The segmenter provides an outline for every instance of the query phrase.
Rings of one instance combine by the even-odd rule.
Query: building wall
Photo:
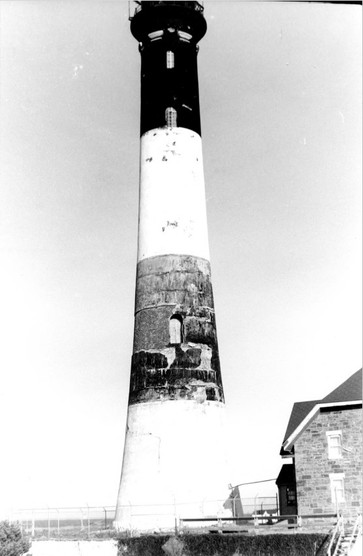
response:
[[[343,477],[344,485],[344,498],[338,505],[338,509],[345,517],[354,518],[357,514],[362,512],[362,453],[361,438],[362,408],[346,409],[319,412],[295,443],[295,461],[297,492],[298,514],[305,514],[332,513],[338,510],[332,494],[331,483],[331,474]],[[341,458],[329,459],[327,431],[342,431],[342,453]]]

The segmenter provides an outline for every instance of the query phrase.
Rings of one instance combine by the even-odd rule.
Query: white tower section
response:
[[[159,255],[176,254],[187,254],[209,260],[209,253],[201,136],[189,129],[168,127],[150,130],[141,137],[139,226],[138,261]]]

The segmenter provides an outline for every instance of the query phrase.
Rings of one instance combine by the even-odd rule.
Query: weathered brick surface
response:
[[[214,307],[211,279],[210,263],[203,258],[184,255],[164,255],[141,260],[138,264],[137,269],[135,312],[151,307],[163,305],[183,305],[187,309],[193,308],[198,309]]]
[[[362,408],[344,409],[318,413],[295,443],[295,465],[297,489],[298,513],[303,514],[336,512],[336,506],[332,499],[329,474],[334,473],[344,473],[345,501],[339,505],[339,509],[346,517],[355,517],[362,509]],[[342,442],[343,450],[341,459],[328,459],[328,444],[326,431],[342,430]]]
[[[129,404],[144,402],[167,400],[196,400],[224,401],[223,389],[221,377],[210,270],[210,263],[203,258],[185,255],[162,255],[141,260],[138,264],[137,271],[135,309],[135,327],[129,398]],[[170,330],[170,319],[173,315],[181,322],[181,337],[177,344],[171,343]]]

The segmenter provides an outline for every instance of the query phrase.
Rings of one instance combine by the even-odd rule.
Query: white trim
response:
[[[313,408],[303,420],[283,443],[283,451],[289,451],[291,448],[298,435],[300,435],[321,408],[330,407],[334,407],[349,406],[358,404],[362,404],[362,400],[356,400],[352,401],[340,402],[320,403],[316,404]]]

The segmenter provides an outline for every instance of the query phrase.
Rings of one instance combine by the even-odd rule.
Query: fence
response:
[[[46,538],[50,539],[63,538],[94,538],[111,536],[113,532],[113,523],[115,515],[115,506],[84,506],[80,507],[53,507],[20,509],[12,511],[8,519],[13,522],[18,522],[23,532],[30,535],[34,538]],[[128,514],[130,521],[130,529],[145,518],[148,522],[151,515],[155,516],[156,521],[165,522],[165,518],[169,519],[172,527],[183,518],[192,518],[195,514],[195,508],[198,508],[198,515],[211,516],[215,517],[215,512],[211,511],[210,503],[215,507],[219,505],[224,516],[242,517],[256,514],[261,515],[265,513],[274,514],[278,512],[277,497],[265,497],[245,498],[235,497],[222,501],[205,501],[198,503],[193,502],[175,505],[131,506],[125,506],[124,509]]]
[[[279,515],[275,497],[256,497],[252,499],[243,499],[236,497],[229,508],[224,501],[224,510],[218,515],[205,513],[203,518],[190,512],[190,503],[173,507],[169,505],[149,506],[124,506],[130,514],[131,521],[130,534],[133,529],[132,524],[136,525],[145,517],[149,522],[152,515],[156,522],[161,518],[167,517],[172,525],[170,529],[177,527],[178,532],[206,529],[210,530],[245,529],[252,530],[256,533],[271,532],[271,526],[295,528],[299,530],[303,529],[311,531],[315,529],[319,531],[331,528],[337,521],[337,514],[323,514],[299,516],[295,515]],[[16,522],[20,525],[22,532],[36,539],[92,539],[113,537],[115,533],[113,526],[115,511],[115,506],[82,506],[84,507],[35,508],[14,510],[9,517],[9,521]],[[209,509],[202,501],[200,508]]]
[[[270,514],[279,512],[278,499],[277,495],[274,497],[263,497],[245,498],[241,498],[232,494],[228,500],[224,503],[224,507],[230,509],[233,517],[238,517],[251,516],[254,514],[262,514],[266,512]]]
[[[19,523],[21,531],[35,538],[46,538],[50,539],[61,538],[76,538],[107,537],[113,530],[113,524],[115,512],[115,506],[86,506],[84,507],[64,507],[54,508],[50,507],[42,508],[19,509],[11,512],[9,516],[9,521]]]

